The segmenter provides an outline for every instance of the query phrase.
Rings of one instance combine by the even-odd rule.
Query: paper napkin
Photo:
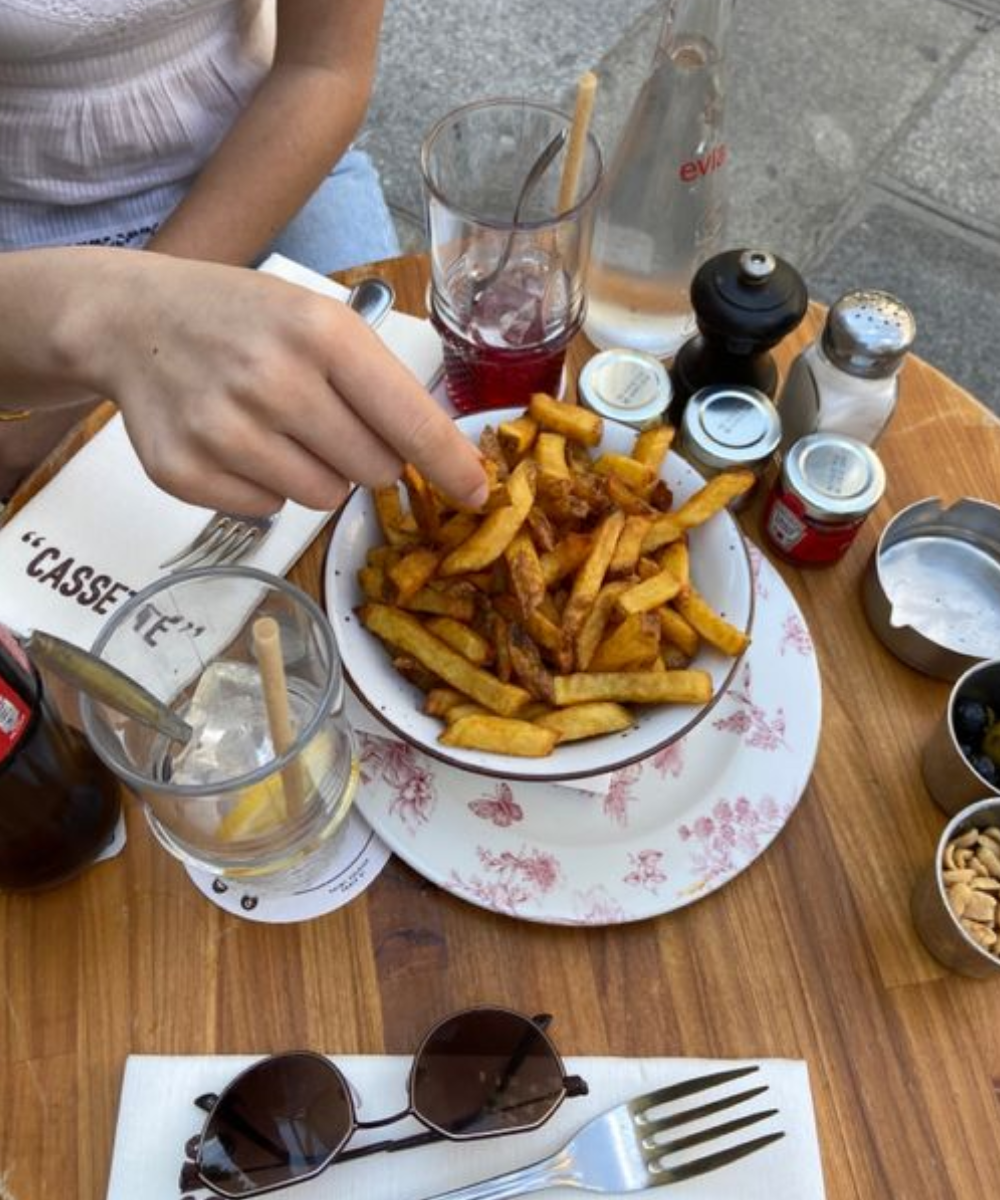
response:
[[[39,627],[88,648],[116,605],[160,576],[159,564],[186,545],[209,519],[211,511],[185,503],[165,493],[148,479],[126,434],[119,416],[102,429],[23,510],[0,529],[0,620],[21,633]],[[265,571],[283,576],[331,515],[310,510],[290,502],[286,504],[267,539],[244,561]],[[388,346],[424,381],[430,383],[441,367],[441,349],[437,334],[427,322],[393,311],[378,330]],[[317,291],[343,299],[346,289],[280,256],[270,256],[261,269]]]
[[[381,1154],[333,1166],[315,1180],[273,1193],[274,1199],[317,1200],[334,1196],[339,1200],[420,1200],[499,1172],[523,1166],[558,1149],[581,1124],[609,1107],[655,1088],[741,1063],[720,1060],[678,1059],[575,1058],[567,1060],[567,1069],[586,1078],[590,1095],[567,1100],[549,1122],[534,1132],[461,1144],[444,1142],[391,1155]],[[205,1116],[191,1103],[198,1094],[220,1091],[253,1057],[171,1057],[131,1056],[126,1063],[107,1200],[179,1200],[178,1179],[185,1141],[200,1130]],[[770,1091],[745,1103],[747,1112],[777,1107],[778,1115],[720,1141],[719,1147],[758,1135],[784,1129],[786,1137],[733,1165],[685,1183],[676,1193],[692,1200],[823,1200],[825,1193],[807,1067],[801,1060],[760,1060],[760,1073],[712,1092],[712,1096],[766,1083]],[[372,1120],[406,1107],[406,1077],[412,1060],[407,1056],[336,1056],[336,1061],[353,1086],[360,1119]],[[412,1120],[376,1133],[378,1137],[401,1136],[418,1128]],[[742,1107],[685,1127],[686,1133],[744,1111]],[[692,1107],[699,1100],[685,1100],[678,1107]]]

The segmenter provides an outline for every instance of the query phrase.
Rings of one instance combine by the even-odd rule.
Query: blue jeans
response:
[[[270,246],[267,253],[276,252],[324,275],[353,266],[398,255],[400,250],[392,219],[384,198],[377,173],[368,153],[351,147],[344,155],[324,181]]]

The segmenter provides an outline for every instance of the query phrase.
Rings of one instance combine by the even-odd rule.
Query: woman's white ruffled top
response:
[[[272,22],[267,0],[0,0],[0,249],[94,241],[110,244],[141,244],[172,209],[242,109],[268,69],[272,48]]]

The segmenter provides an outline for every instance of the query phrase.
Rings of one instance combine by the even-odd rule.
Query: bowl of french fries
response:
[[[674,430],[662,425],[639,433],[578,407],[538,393],[526,409],[496,410],[461,418],[458,425],[480,447],[492,487],[482,511],[460,510],[408,465],[396,487],[353,491],[334,526],[326,570],[326,600],[350,686],[391,735],[457,767],[500,778],[566,780],[607,773],[655,753],[688,734],[722,697],[750,641],[755,596],[748,550],[727,505],[754,483],[749,471],[724,472],[707,481],[670,449]]]

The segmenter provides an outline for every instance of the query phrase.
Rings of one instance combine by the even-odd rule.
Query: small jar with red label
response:
[[[819,566],[832,564],[843,557],[869,514],[883,496],[886,481],[884,469],[877,455],[863,442],[847,436],[827,433],[815,433],[798,440],[785,455],[780,475],[769,496],[763,515],[763,529],[769,545],[782,559],[799,566]]]

